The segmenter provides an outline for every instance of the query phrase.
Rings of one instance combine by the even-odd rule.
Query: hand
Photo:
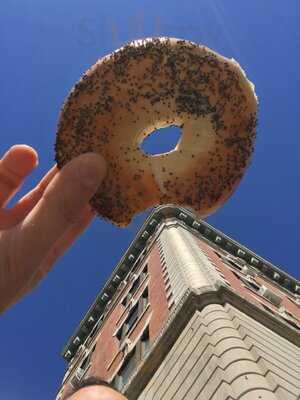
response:
[[[38,157],[36,153],[31,147],[24,145],[15,145],[7,152],[0,161],[0,312],[6,309],[35,287],[51,268],[55,262],[74,241],[93,219],[94,215],[89,205],[89,201],[100,185],[106,174],[106,165],[104,159],[99,155],[92,153],[86,153],[73,160],[60,170],[55,166],[46,174],[36,187],[9,209],[4,208],[13,195],[18,191],[24,180],[38,164]]]

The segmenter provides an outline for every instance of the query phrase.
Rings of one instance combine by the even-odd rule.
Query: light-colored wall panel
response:
[[[279,386],[278,386],[276,390],[274,392],[278,398],[278,399],[287,400],[293,400],[295,399],[295,395],[289,392],[283,388]]]
[[[231,305],[228,304],[224,307],[233,318],[232,320],[249,350],[252,354],[262,372],[268,381],[272,389],[279,399],[293,399],[295,400],[300,398],[300,349],[295,345],[258,322],[249,316],[236,309]]]
[[[284,348],[284,350],[288,352],[289,355],[298,355],[297,362],[300,365],[300,348],[295,345],[271,330],[265,327],[254,319],[230,305],[228,305],[225,307],[232,316],[235,317],[236,321],[239,321],[241,326],[245,327],[246,329],[250,329],[252,333],[256,335],[266,339],[266,343],[267,342],[274,344],[279,348]]]
[[[161,260],[165,260],[175,303],[177,304],[187,289],[196,290],[204,288],[214,289],[219,277],[215,271],[206,255],[200,250],[193,236],[185,229],[178,224],[174,224],[167,227],[162,231],[158,239],[158,245],[160,249]]]
[[[255,345],[253,342],[253,337],[248,337],[245,332],[245,336],[244,340],[247,345],[249,350],[254,354],[257,362],[260,357],[266,360],[268,360],[278,366],[284,369],[289,368],[292,375],[298,378],[300,375],[300,368],[297,364],[297,360],[295,363],[290,363],[290,357],[281,349],[274,349],[269,342],[267,344],[258,342],[258,340],[255,340]]]
[[[220,305],[208,305],[201,312],[197,310],[150,381],[139,397],[139,400],[192,400],[203,399],[207,400],[244,399],[258,399],[261,392],[265,394],[263,400],[278,400],[267,380],[255,360],[252,354],[248,349],[232,320],[234,317]]]

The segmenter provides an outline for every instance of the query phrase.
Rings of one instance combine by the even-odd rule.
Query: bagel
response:
[[[182,205],[192,209],[201,217],[209,215],[222,205],[232,193],[240,181],[249,164],[254,146],[257,115],[257,101],[253,84],[249,82],[237,62],[226,58],[203,46],[184,40],[172,38],[150,38],[134,41],[99,60],[85,73],[71,91],[63,106],[59,119],[55,148],[57,166],[61,168],[74,157],[86,152],[95,152],[103,155],[108,164],[107,175],[103,183],[91,200],[92,207],[98,215],[119,226],[127,226],[135,215],[151,206],[166,203]],[[153,130],[172,125],[182,128],[182,135],[175,149],[167,153],[154,155],[145,154],[139,147],[142,142]]]

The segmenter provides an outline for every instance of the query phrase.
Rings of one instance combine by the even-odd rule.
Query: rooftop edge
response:
[[[88,310],[61,352],[61,356],[68,362],[72,359],[77,352],[79,348],[89,336],[106,307],[113,297],[122,281],[130,272],[139,256],[143,251],[146,244],[159,224],[168,218],[176,218],[185,223],[187,227],[191,228],[197,231],[207,240],[219,246],[230,254],[242,258],[259,271],[269,279],[280,285],[286,290],[293,295],[300,295],[300,282],[282,270],[231,238],[199,218],[188,209],[170,204],[156,207],[149,215],[138,231],[135,237],[122,257],[112,272],[110,277]]]

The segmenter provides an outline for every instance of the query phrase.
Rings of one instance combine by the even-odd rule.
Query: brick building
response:
[[[184,399],[223,400],[278,400],[300,399],[300,283],[286,273],[214,228],[183,208],[168,205],[156,208],[147,219],[63,350],[62,355],[68,363],[68,368],[57,396],[59,400],[65,399],[73,383],[87,376],[96,375],[112,382],[132,400]]]

